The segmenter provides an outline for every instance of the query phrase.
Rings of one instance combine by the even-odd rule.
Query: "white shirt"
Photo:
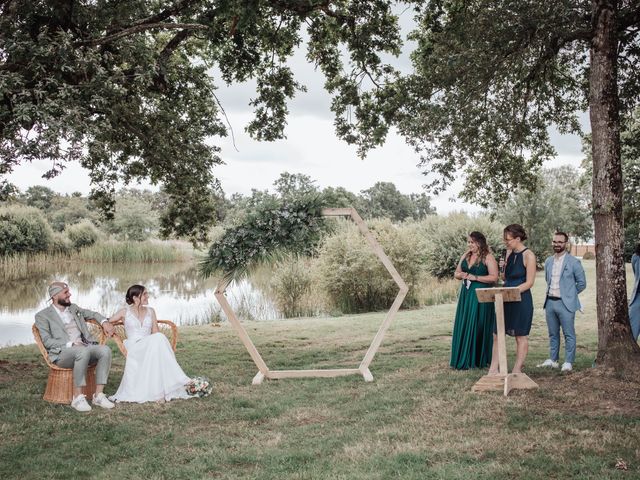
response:
[[[70,341],[66,343],[66,347],[71,347],[75,341],[81,341],[81,332],[78,327],[73,316],[67,307],[61,310],[54,305],[54,308],[60,317],[70,338]]]
[[[554,297],[561,297],[560,288],[560,284],[559,284],[566,252],[559,256],[554,255],[553,264],[551,275],[551,280],[548,295]]]

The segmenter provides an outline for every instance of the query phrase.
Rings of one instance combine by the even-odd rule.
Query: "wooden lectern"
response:
[[[499,373],[496,375],[484,375],[472,388],[472,392],[494,391],[498,391],[502,390],[506,397],[512,389],[531,389],[538,388],[538,385],[524,373],[508,373],[505,332],[504,313],[504,302],[513,302],[521,300],[521,296],[517,287],[503,287],[501,288],[479,288],[475,290],[480,303],[495,302],[495,308],[497,328],[497,335],[499,362]]]

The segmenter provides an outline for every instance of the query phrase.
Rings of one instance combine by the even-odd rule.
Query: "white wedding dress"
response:
[[[161,333],[151,334],[152,322],[151,310],[147,308],[144,319],[141,323],[131,310],[127,307],[124,322],[124,326],[127,337],[124,342],[127,351],[127,355],[123,377],[116,393],[110,397],[111,401],[144,403],[142,402],[169,400],[179,398],[194,398],[185,391],[185,385],[191,381],[178,364],[170,344],[166,336]]]

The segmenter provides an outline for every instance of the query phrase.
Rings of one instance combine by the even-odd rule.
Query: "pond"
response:
[[[3,294],[0,300],[0,347],[34,343],[31,331],[35,314],[50,304],[46,296],[47,287],[52,281],[59,280],[69,283],[72,295],[71,301],[83,307],[109,316],[125,305],[124,298],[127,288],[133,284],[140,284],[147,287],[150,297],[149,304],[155,309],[159,319],[169,319],[178,325],[188,325],[208,323],[225,318],[214,296],[217,279],[201,279],[194,265],[181,263],[165,264],[90,264],[74,263],[63,270],[54,267],[48,272],[31,275],[27,278],[0,283]],[[255,281],[245,279],[231,284],[227,289],[227,298],[238,315],[243,319],[260,320],[282,318],[282,314],[269,297],[265,289],[261,289]]]

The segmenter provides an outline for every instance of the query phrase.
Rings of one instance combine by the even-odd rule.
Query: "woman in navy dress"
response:
[[[511,224],[503,230],[503,239],[507,249],[507,255],[504,264],[503,278],[505,287],[518,287],[521,294],[521,302],[504,302],[505,333],[516,338],[516,360],[511,373],[521,373],[528,351],[528,337],[531,328],[533,316],[533,303],[530,289],[534,285],[536,270],[536,256],[522,243],[528,238],[524,229],[520,224]],[[490,374],[498,374],[497,336],[494,331],[494,344]],[[501,260],[500,264],[501,270],[503,265]]]

